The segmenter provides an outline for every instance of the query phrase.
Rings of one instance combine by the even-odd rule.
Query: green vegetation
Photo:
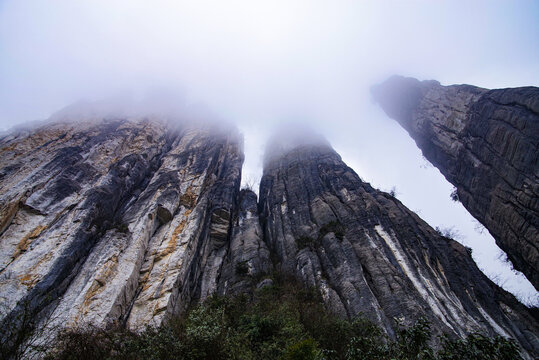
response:
[[[49,359],[229,359],[340,360],[365,359],[374,360],[391,359],[400,360],[417,359],[432,360],[480,359],[499,360],[520,359],[515,342],[500,337],[491,339],[475,334],[464,340],[453,341],[445,337],[440,340],[441,348],[437,353],[431,346],[433,341],[428,321],[421,319],[413,326],[408,328],[401,327],[395,340],[388,339],[380,328],[362,317],[349,321],[338,318],[326,310],[316,290],[303,288],[293,281],[277,277],[272,285],[258,290],[253,297],[242,295],[235,297],[212,297],[204,303],[193,308],[184,316],[170,320],[167,325],[157,328],[150,328],[138,334],[121,329],[101,330],[91,328],[64,331],[60,336],[54,349],[47,354]]]
[[[463,237],[461,233],[454,227],[444,227],[446,228],[435,227],[435,231],[440,235],[453,240],[462,240]]]

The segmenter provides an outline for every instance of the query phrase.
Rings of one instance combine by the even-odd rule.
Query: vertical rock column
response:
[[[537,351],[537,324],[526,308],[513,297],[490,281],[477,267],[464,247],[451,239],[444,238],[389,194],[374,189],[358,177],[323,139],[303,134],[296,138],[282,135],[268,146],[263,175],[260,187],[260,208],[266,243],[276,255],[278,270],[292,274],[305,284],[319,289],[328,307],[342,316],[353,317],[361,313],[382,326],[391,336],[395,330],[395,318],[408,325],[422,316],[430,319],[435,333],[448,333],[454,336],[464,336],[471,331],[514,337],[530,352]]]
[[[92,325],[100,327],[116,324],[139,330],[149,325],[159,325],[170,316],[217,291],[225,258],[229,256],[232,224],[238,211],[243,151],[242,138],[235,128],[207,123],[169,123],[136,118],[111,120],[100,119],[84,122],[52,122],[36,129],[14,132],[1,139],[0,207],[9,210],[2,213],[2,232],[0,236],[0,296],[2,328],[16,330],[21,314],[30,315],[47,328],[39,334],[37,341],[48,341],[65,326]]]
[[[372,93],[388,115],[398,121],[408,132],[426,157],[457,189],[458,198],[469,212],[487,228],[501,249],[505,251],[516,269],[522,271],[537,289],[539,289],[539,88],[529,87],[489,90],[467,85],[441,86],[437,81],[424,81],[396,76],[373,88]]]
[[[147,178],[151,177],[170,140],[163,124],[158,122],[151,124],[146,121],[98,120],[81,123],[61,122],[48,124],[36,129],[13,131],[0,140],[1,166],[0,187],[0,208],[11,210],[2,213],[2,232],[0,236],[0,274],[1,328],[16,331],[20,317],[38,318],[37,313],[51,311],[68,289],[99,241],[108,231],[117,228],[120,209],[138,188],[144,185]],[[113,261],[104,265],[103,274],[114,269]],[[122,234],[117,240],[123,242]]]
[[[219,284],[219,293],[223,295],[246,293],[252,290],[253,286],[265,275],[269,274],[272,269],[269,250],[263,239],[263,234],[259,219],[257,205],[257,196],[252,190],[242,190],[240,195],[238,212],[234,221],[229,247],[226,260],[220,275]]]

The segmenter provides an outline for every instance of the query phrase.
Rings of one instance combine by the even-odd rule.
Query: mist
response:
[[[397,198],[434,227],[450,228],[459,233],[457,240],[472,248],[474,259],[487,275],[528,304],[539,304],[539,298],[533,287],[523,276],[512,271],[491,236],[479,226],[461,205],[450,200],[452,186],[425,160],[408,134],[372,101],[369,88],[394,74],[439,80],[443,85],[463,83],[489,88],[539,85],[539,21],[539,3],[532,1],[303,1],[83,1],[7,1],[0,2],[0,131],[30,121],[45,119],[71,103],[84,104],[111,99],[129,113],[162,111],[180,113],[185,109],[236,124],[245,137],[244,183],[257,183],[261,176],[265,144],[272,133],[290,123],[305,124],[325,137],[362,179],[383,190],[395,189]]]

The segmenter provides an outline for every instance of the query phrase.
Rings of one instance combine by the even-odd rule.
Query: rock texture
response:
[[[436,81],[420,81],[411,78],[393,77],[384,83],[373,88],[373,95],[388,115],[398,121],[409,133],[423,153],[457,189],[458,198],[471,214],[485,226],[496,240],[497,244],[505,251],[516,269],[522,271],[537,289],[539,289],[539,88],[529,87],[489,90],[467,85],[442,86]]]
[[[257,207],[257,196],[252,190],[242,190],[240,194],[240,200],[239,211],[236,216],[232,231],[226,258],[223,267],[219,281],[218,293],[222,295],[235,294],[248,292],[253,286],[253,282],[271,273],[272,269],[272,264],[270,260],[270,253],[266,244],[263,240],[263,234],[259,219]]]
[[[473,331],[516,338],[529,353],[537,356],[539,347],[537,323],[527,308],[518,303],[515,298],[490,281],[478,268],[465,248],[453,240],[441,236],[396,199],[388,194],[374,189],[344,164],[339,156],[323,139],[302,134],[299,138],[280,136],[269,147],[260,188],[260,208],[266,241],[275,255],[279,271],[291,273],[308,285],[318,287],[329,307],[343,316],[353,317],[361,312],[386,329],[390,335],[394,334],[395,318],[408,325],[423,316],[431,320],[435,333],[446,332],[459,337]]]
[[[306,285],[319,288],[329,308],[346,318],[362,313],[394,335],[396,317],[407,326],[423,315],[433,323],[435,332],[463,336],[473,331],[514,337],[532,357],[538,355],[537,319],[511,296],[492,283],[480,272],[463,246],[438,234],[392,196],[372,188],[347,167],[324,139],[312,134],[276,140],[268,147],[258,203],[255,192],[240,189],[242,158],[242,138],[234,127],[206,122],[168,122],[160,119],[99,117],[79,122],[55,120],[30,129],[18,129],[0,137],[0,337],[11,339],[27,316],[37,320],[43,332],[35,339],[39,345],[66,326],[93,325],[100,327],[120,325],[137,331],[163,321],[213,294],[238,294],[271,284],[268,274],[276,270],[296,277]]]
[[[78,123],[61,121],[49,123],[35,129],[14,131],[0,139],[0,206],[1,210],[0,262],[0,327],[15,332],[22,315],[28,314],[42,320],[52,332],[65,326],[123,324],[133,329],[159,324],[170,315],[181,311],[192,303],[218,291],[244,289],[241,276],[229,269],[244,261],[249,273],[256,274],[268,271],[269,255],[261,240],[254,193],[243,193],[240,208],[239,191],[243,159],[242,138],[234,128],[212,124],[171,124],[161,120],[133,119],[100,119]]]

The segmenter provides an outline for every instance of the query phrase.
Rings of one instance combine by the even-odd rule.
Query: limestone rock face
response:
[[[247,292],[254,286],[253,282],[271,273],[272,267],[269,250],[263,239],[263,232],[259,220],[257,205],[257,196],[252,190],[242,190],[240,194],[240,200],[239,211],[234,221],[229,247],[228,253],[219,281],[219,289],[218,293],[223,295],[243,293]]]
[[[213,294],[239,294],[273,284],[269,274],[276,269],[320,290],[329,308],[345,318],[362,313],[394,335],[396,317],[406,326],[423,316],[432,322],[435,332],[463,336],[473,331],[516,338],[532,359],[539,347],[537,321],[527,308],[482,275],[463,245],[441,236],[394,198],[369,186],[347,167],[323,137],[304,133],[278,138],[268,146],[258,204],[255,192],[240,189],[243,158],[242,138],[234,127],[210,123],[174,122],[136,117],[108,118],[98,117],[78,122],[58,120],[0,135],[0,337],[11,337],[24,317],[33,316],[46,329],[36,341],[50,339],[65,326],[90,325],[101,327],[118,324],[137,331],[160,323]]]
[[[515,298],[490,281],[477,267],[465,248],[453,240],[441,236],[394,197],[373,188],[344,164],[339,155],[324,141],[311,136],[312,143],[291,147],[281,138],[270,146],[260,187],[260,210],[266,241],[278,262],[276,266],[281,271],[292,274],[305,283],[319,288],[325,301],[330,308],[343,316],[352,317],[361,313],[382,326],[391,336],[395,330],[394,318],[400,319],[404,324],[411,324],[422,315],[431,321],[435,332],[446,332],[460,337],[475,330],[492,335],[499,334],[515,338],[532,354],[539,348],[536,322],[526,308],[517,302]]]
[[[485,226],[496,240],[497,244],[505,251],[515,268],[523,272],[537,289],[539,289],[539,88],[529,87],[489,90],[467,85],[442,86],[436,81],[421,81],[396,76],[372,88],[373,95],[388,115],[398,121],[408,132],[426,157],[457,189],[458,198],[471,214]]]
[[[68,325],[87,324],[102,326],[113,323],[124,324],[133,329],[159,324],[168,316],[217,291],[222,264],[230,256],[229,235],[237,209],[243,159],[242,138],[234,128],[187,124],[179,125],[142,119],[112,119],[77,123],[55,122],[30,130],[15,131],[0,139],[0,206],[1,210],[0,261],[0,326],[4,329],[15,326],[22,312],[33,314],[55,329]]]

